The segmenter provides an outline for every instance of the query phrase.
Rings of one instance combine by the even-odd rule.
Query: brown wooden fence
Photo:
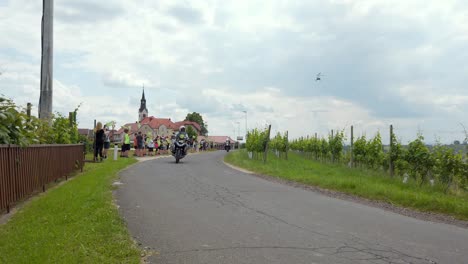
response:
[[[6,209],[8,213],[11,206],[21,200],[38,191],[45,191],[46,185],[57,180],[62,177],[68,178],[68,175],[75,170],[84,168],[84,157],[83,153],[85,147],[81,144],[74,144],[72,145],[32,145],[27,147],[23,147],[12,145],[0,145],[0,212]]]

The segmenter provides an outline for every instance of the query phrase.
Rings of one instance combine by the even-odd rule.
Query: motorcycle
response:
[[[176,163],[179,163],[180,160],[186,156],[186,152],[187,144],[184,139],[179,139],[174,142],[174,150],[172,155],[175,157],[176,161]]]
[[[228,152],[229,152],[231,148],[230,144],[227,144],[226,142],[225,146],[225,150]]]

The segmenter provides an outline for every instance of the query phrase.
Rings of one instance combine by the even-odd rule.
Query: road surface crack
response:
[[[179,251],[167,252],[167,254],[177,254],[195,252],[208,252],[213,251],[234,250],[245,249],[249,250],[252,249],[256,250],[267,249],[279,249],[294,250],[309,251],[319,253],[320,250],[327,249],[334,249],[334,247],[301,247],[273,246],[234,246],[232,247],[207,248],[196,249],[184,250]]]

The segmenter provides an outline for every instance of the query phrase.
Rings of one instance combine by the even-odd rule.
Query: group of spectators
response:
[[[202,139],[200,142],[199,146],[198,146],[200,151],[205,151],[209,148],[213,148],[214,146],[213,147],[213,142],[210,143],[210,142],[205,141],[205,139]]]
[[[160,136],[152,137],[147,135],[140,132],[134,133],[134,139],[133,143],[135,150],[135,156],[141,157],[144,156],[152,156],[162,154],[167,154],[170,148],[172,141],[170,137]]]

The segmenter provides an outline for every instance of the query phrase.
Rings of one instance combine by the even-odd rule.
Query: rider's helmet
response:
[[[179,129],[180,132],[185,132],[186,131],[185,126],[182,125]]]

